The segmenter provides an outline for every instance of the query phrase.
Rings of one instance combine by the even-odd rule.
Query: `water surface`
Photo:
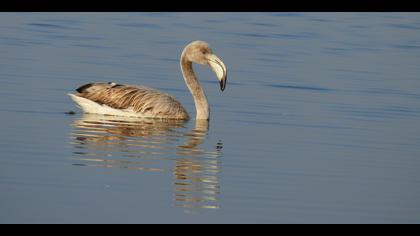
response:
[[[0,112],[2,134],[0,138],[0,223],[288,223],[418,223],[420,211],[420,15],[416,13],[0,13],[0,81],[2,85]],[[147,85],[174,95],[194,117],[194,103],[183,81],[179,66],[179,55],[186,44],[197,39],[206,40],[229,69],[227,90],[220,92],[216,78],[209,68],[193,65],[205,89],[211,105],[211,119],[209,123],[127,119],[83,114],[66,94],[84,83],[100,81]],[[75,115],[65,114],[73,109]]]

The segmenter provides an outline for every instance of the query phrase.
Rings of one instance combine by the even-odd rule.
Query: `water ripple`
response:
[[[158,24],[144,23],[123,23],[121,24],[117,24],[120,26],[134,28],[138,28],[155,29],[162,29],[162,26],[156,25]]]
[[[268,84],[270,85],[265,85],[267,86],[275,88],[289,89],[300,90],[312,91],[321,92],[331,92],[336,90],[331,89],[318,87],[304,86],[287,85],[273,84]]]
[[[393,44],[389,46],[391,46],[391,47],[400,49],[409,50],[416,50],[420,49],[420,46],[419,45],[415,45],[401,44]]]
[[[384,25],[392,28],[405,29],[420,30],[420,26],[413,25],[409,24],[403,24],[391,23],[387,23],[389,24],[384,24]]]
[[[66,26],[54,24],[46,23],[29,23],[26,25],[32,26],[51,29],[55,29],[72,30],[80,30],[80,28]]]

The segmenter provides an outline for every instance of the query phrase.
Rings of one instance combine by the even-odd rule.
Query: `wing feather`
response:
[[[129,110],[136,113],[140,113],[150,117],[182,119],[189,119],[189,116],[186,110],[173,96],[148,87],[116,84],[111,82],[107,83],[92,83],[84,85],[75,90],[78,92],[77,96],[85,98],[102,105],[106,105],[114,109]]]

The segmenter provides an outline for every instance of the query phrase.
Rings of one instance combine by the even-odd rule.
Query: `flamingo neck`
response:
[[[183,51],[181,58],[181,68],[185,82],[191,93],[193,97],[195,103],[196,111],[196,119],[209,120],[209,115],[210,111],[207,98],[205,94],[204,90],[197,79],[192,67],[192,62],[187,59]]]

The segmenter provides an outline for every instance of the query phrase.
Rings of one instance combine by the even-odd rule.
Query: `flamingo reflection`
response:
[[[194,128],[189,131],[184,121],[155,119],[123,118],[91,114],[85,114],[73,122],[73,129],[71,133],[72,144],[75,149],[74,153],[76,156],[74,165],[79,166],[110,168],[122,168],[132,170],[163,172],[173,172],[174,194],[174,201],[176,206],[191,210],[196,209],[219,209],[220,185],[219,181],[220,161],[222,154],[223,143],[219,141],[213,150],[207,151],[202,147],[208,134],[209,124],[208,120],[196,120]]]

